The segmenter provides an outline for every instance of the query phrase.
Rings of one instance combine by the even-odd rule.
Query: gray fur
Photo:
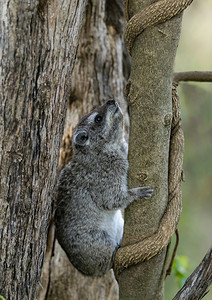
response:
[[[81,119],[75,130],[73,138],[73,145],[74,155],[72,161],[67,164],[61,172],[59,178],[57,188],[57,207],[55,213],[56,236],[60,244],[65,251],[71,262],[76,268],[84,274],[92,276],[100,276],[106,273],[113,265],[113,260],[115,253],[121,242],[123,231],[123,219],[120,209],[126,208],[132,201],[152,197],[153,190],[149,187],[141,187],[128,190],[127,183],[128,162],[127,157],[127,145],[123,137],[123,116],[117,103],[113,100],[109,100],[102,106],[97,108],[92,112]],[[95,119],[99,116],[100,122],[96,124]]]

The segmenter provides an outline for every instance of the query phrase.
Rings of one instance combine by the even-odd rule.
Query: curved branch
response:
[[[189,71],[187,72],[180,72],[174,73],[173,78],[173,82],[176,84],[181,81],[191,81],[208,82],[212,82],[212,71]]]
[[[200,300],[201,299],[206,295],[208,291],[208,287],[212,284],[212,248],[210,248],[206,254],[202,261],[186,281],[184,285],[181,290],[177,293],[173,300],[194,299]]]

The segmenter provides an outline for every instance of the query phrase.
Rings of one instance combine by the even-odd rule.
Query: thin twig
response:
[[[179,244],[179,233],[177,228],[175,232],[176,236],[176,240],[175,247],[174,247],[170,263],[169,262],[169,266],[166,272],[166,277],[171,274],[173,264],[175,256],[176,256],[176,252]]]
[[[186,72],[180,72],[174,73],[173,78],[173,82],[177,84],[178,82],[183,81],[191,81],[208,82],[212,82],[212,71],[190,71]]]

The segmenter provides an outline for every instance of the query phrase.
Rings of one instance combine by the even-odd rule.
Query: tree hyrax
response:
[[[55,219],[56,231],[56,235],[58,240],[71,262],[78,270],[87,275],[96,276],[101,276],[113,266],[113,260],[115,253],[121,242],[123,231],[123,219],[120,209],[126,208],[132,201],[151,197],[153,192],[152,188],[148,187],[140,187],[132,189],[128,189],[127,182],[128,162],[127,157],[127,144],[123,137],[123,116],[118,104],[113,100],[109,100],[103,105],[97,108],[87,115],[82,118],[76,128],[73,137],[73,159],[63,169],[60,174],[57,187]]]

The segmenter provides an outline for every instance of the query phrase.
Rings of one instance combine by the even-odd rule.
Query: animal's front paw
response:
[[[138,200],[143,198],[147,199],[152,197],[154,190],[149,186],[145,186],[147,187],[140,187],[129,190],[129,192],[134,194],[135,195],[135,199]]]
[[[140,191],[142,196],[140,197],[145,198],[151,198],[153,196],[154,190],[149,186],[145,187],[141,187],[140,189],[142,190]]]
[[[145,186],[147,187],[139,187],[138,190],[139,188],[138,194],[140,197],[141,198],[151,198],[153,194],[154,190],[149,186]]]

